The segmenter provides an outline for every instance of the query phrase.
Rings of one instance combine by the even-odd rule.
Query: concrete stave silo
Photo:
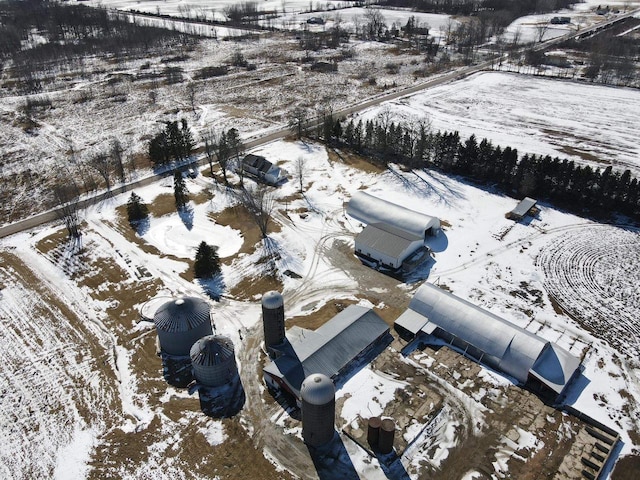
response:
[[[282,345],[286,339],[285,332],[284,307],[284,301],[282,296],[279,292],[273,291],[269,291],[263,295],[262,300],[263,326],[265,347],[268,351],[275,346]]]
[[[199,384],[215,387],[223,385],[233,380],[237,374],[237,366],[235,358],[233,341],[229,338],[221,335],[210,335],[202,338],[195,342],[191,348],[190,352],[190,356],[195,378]]]
[[[181,297],[163,304],[155,313],[154,320],[162,352],[174,356],[189,356],[192,345],[200,338],[213,334],[210,315],[210,306],[206,301],[193,297]]]
[[[310,374],[303,382],[300,391],[302,402],[302,434],[304,442],[309,445],[314,447],[318,447],[327,443],[333,439],[335,431],[335,388],[333,383],[326,375],[320,374]]]

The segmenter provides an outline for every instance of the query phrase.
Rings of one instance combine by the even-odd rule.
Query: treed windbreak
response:
[[[0,2],[0,59],[3,63],[10,59],[10,64],[16,71],[16,77],[27,81],[31,80],[31,92],[38,92],[37,82],[32,81],[39,73],[49,71],[54,68],[80,61],[80,57],[92,54],[126,54],[147,53],[155,48],[180,45],[187,45],[196,41],[194,37],[166,29],[138,25],[128,20],[126,14],[120,14],[99,8],[40,0],[10,0]]]

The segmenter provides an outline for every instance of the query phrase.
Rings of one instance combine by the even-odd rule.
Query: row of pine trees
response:
[[[463,140],[457,132],[431,132],[426,125],[405,126],[380,119],[342,122],[327,114],[314,135],[328,143],[344,146],[374,158],[382,164],[396,163],[412,169],[431,168],[450,174],[454,174],[504,193],[518,197],[532,196],[579,214],[588,213],[604,216],[619,213],[640,220],[640,185],[628,169],[623,172],[613,170],[610,165],[603,169],[577,164],[573,161],[556,157],[525,154],[520,156],[516,149],[495,145],[487,139],[478,140],[474,134]]]

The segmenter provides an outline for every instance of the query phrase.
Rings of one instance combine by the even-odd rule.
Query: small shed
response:
[[[524,199],[520,201],[516,207],[511,211],[506,214],[506,218],[513,220],[518,221],[529,215],[535,216],[540,211],[537,207],[537,200],[529,197],[525,197]]]

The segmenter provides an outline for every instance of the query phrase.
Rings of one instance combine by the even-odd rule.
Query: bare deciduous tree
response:
[[[257,225],[261,233],[263,239],[267,238],[268,234],[268,229],[275,206],[274,199],[270,189],[263,185],[246,188],[241,189],[238,195],[241,203],[246,208],[255,224]]]
[[[79,190],[74,182],[66,180],[57,182],[53,187],[53,195],[59,207],[57,211],[58,216],[64,223],[70,238],[78,241],[82,235],[79,229],[79,217],[78,213],[79,207]]]
[[[298,139],[302,138],[306,133],[307,126],[308,120],[308,113],[306,108],[300,106],[296,106],[292,111],[288,122],[288,126],[291,131],[295,134]]]
[[[113,167],[111,157],[103,153],[98,153],[89,160],[89,164],[98,172],[105,182],[105,186],[108,191],[111,190],[111,175]]]
[[[304,157],[299,156],[296,160],[294,164],[294,178],[298,184],[299,192],[300,194],[304,194],[304,184],[308,171],[307,165],[303,158]]]

